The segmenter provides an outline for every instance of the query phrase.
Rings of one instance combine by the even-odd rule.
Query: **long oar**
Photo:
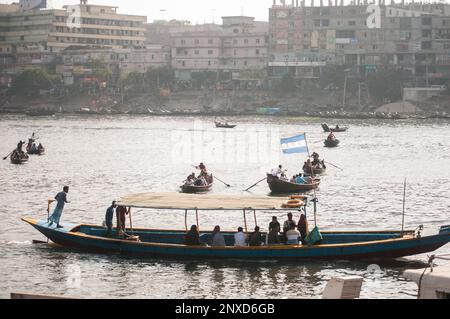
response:
[[[11,151],[13,152],[10,152],[7,156],[2,159],[5,160],[15,151]]]
[[[214,178],[218,180],[224,184],[228,187],[232,187],[230,186],[232,185],[228,184],[217,177],[215,175]]]
[[[259,181],[245,190],[246,192],[253,188],[259,184],[267,179],[267,177],[265,177],[265,178]]]
[[[326,164],[330,164],[332,166],[341,170],[341,171],[345,171],[343,169],[329,162],[326,162]]]

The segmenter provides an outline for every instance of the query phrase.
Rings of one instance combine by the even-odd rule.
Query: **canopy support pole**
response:
[[[256,212],[256,210],[253,210],[254,218],[255,226],[258,226]]]
[[[187,232],[188,230],[187,218],[188,216],[188,210],[185,210],[185,228]]]
[[[246,217],[246,211],[245,209],[243,210],[244,222],[246,233],[248,236],[248,229]]]
[[[196,219],[197,227],[197,231],[200,232],[199,224],[199,220],[198,209],[196,209]]]
[[[129,219],[130,221],[130,225],[131,235],[135,235],[134,234],[132,223],[132,219],[131,208],[130,206],[128,209]]]

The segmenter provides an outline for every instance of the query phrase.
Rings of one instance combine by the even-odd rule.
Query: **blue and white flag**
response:
[[[305,134],[302,134],[294,137],[281,139],[281,144],[283,153],[286,154],[304,153],[308,153],[308,150],[306,142],[306,138]]]

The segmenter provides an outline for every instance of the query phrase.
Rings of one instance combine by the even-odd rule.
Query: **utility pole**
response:
[[[346,102],[346,98],[347,82],[347,72],[345,75],[344,86],[343,101],[343,108],[345,108]]]

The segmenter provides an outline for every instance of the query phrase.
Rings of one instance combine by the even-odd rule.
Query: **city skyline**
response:
[[[208,0],[194,0],[195,8],[192,3],[178,0],[155,0],[151,2],[114,0],[88,0],[88,4],[99,5],[109,5],[119,7],[120,14],[133,14],[147,16],[149,22],[162,19],[169,20],[175,19],[180,20],[188,20],[195,24],[211,23],[213,22],[221,24],[221,16],[248,15],[262,21],[268,21],[268,9],[273,5],[273,0],[246,0],[244,4],[241,0],[230,0],[226,1]],[[55,8],[61,8],[65,5],[79,4],[79,0],[47,0],[48,6]],[[9,4],[19,1],[1,0],[0,3],[5,4]]]

